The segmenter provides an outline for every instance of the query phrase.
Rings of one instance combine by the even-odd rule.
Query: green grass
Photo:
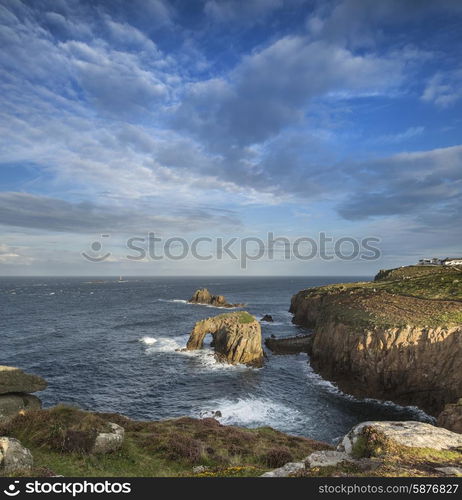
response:
[[[244,324],[251,323],[255,321],[256,321],[255,317],[253,316],[249,313],[245,311],[235,311],[237,312],[224,313],[214,317],[207,319],[215,319],[220,320],[231,319],[231,320],[235,318],[239,323]]]
[[[245,311],[243,311],[237,313],[239,318],[239,322],[242,324],[250,323],[255,321],[255,319],[252,315]]]
[[[249,429],[221,425],[214,419],[195,419],[187,417],[155,422],[138,422],[113,414],[97,414],[84,412],[74,408],[61,406],[46,410],[33,411],[16,417],[10,422],[0,427],[0,434],[19,439],[23,445],[30,449],[34,458],[34,476],[52,475],[100,477],[109,476],[173,477],[194,475],[191,469],[197,465],[204,465],[208,470],[198,475],[207,476],[258,476],[269,469],[282,465],[287,461],[302,459],[315,450],[330,448],[326,444],[299,437],[287,435],[271,428]],[[109,421],[123,426],[125,430],[124,444],[120,450],[106,455],[95,455],[84,449],[71,450],[63,444],[63,437],[69,429],[76,429],[76,421],[86,421],[83,427],[92,437],[90,422],[94,423],[102,431]]]
[[[430,327],[449,327],[462,324],[462,272],[456,269],[446,268],[442,266],[436,267],[411,266],[379,273],[380,278],[372,282],[349,283],[329,285],[305,290],[303,294],[306,299],[322,299],[325,314],[339,322],[365,328],[384,327],[382,328],[401,327],[408,325]]]

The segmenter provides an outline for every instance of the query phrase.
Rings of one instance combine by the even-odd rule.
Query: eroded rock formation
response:
[[[27,393],[44,390],[47,386],[46,380],[36,375],[28,374],[17,368],[6,366],[0,366],[0,421],[4,421],[16,415],[22,411],[36,410],[41,408],[41,400],[35,396]]]
[[[232,308],[239,307],[243,307],[245,304],[232,304],[228,303],[223,295],[215,295],[211,294],[207,288],[196,290],[196,291],[188,302],[190,303],[199,304],[210,305],[215,307]]]
[[[187,350],[194,350],[201,349],[206,335],[211,334],[213,338],[212,345],[219,360],[232,364],[244,364],[259,367],[263,365],[264,355],[262,347],[261,327],[259,323],[253,316],[246,312],[242,311],[238,312],[228,313],[205,319],[201,321],[197,322],[190,335],[187,345]]]
[[[15,393],[30,393],[44,390],[47,386],[47,382],[39,376],[26,373],[19,369],[14,367],[0,365],[0,394]]]

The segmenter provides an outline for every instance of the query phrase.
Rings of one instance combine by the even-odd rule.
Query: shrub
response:
[[[61,452],[89,452],[93,447],[97,434],[109,430],[108,423],[96,415],[68,406],[60,405],[48,410],[27,411],[24,415],[18,415],[5,425],[2,429],[2,433],[33,445],[47,448]]]
[[[277,468],[282,466],[288,462],[293,461],[293,456],[289,449],[285,447],[279,447],[277,448],[272,448],[263,456],[263,460],[266,465],[272,468]]]
[[[187,436],[176,434],[169,438],[165,446],[165,449],[168,459],[173,460],[184,460],[189,463],[198,463],[200,460],[202,452],[202,443]]]

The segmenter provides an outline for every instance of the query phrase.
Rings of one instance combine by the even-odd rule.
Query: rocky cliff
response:
[[[262,366],[264,357],[262,346],[261,328],[259,322],[247,312],[234,312],[220,315],[202,320],[196,323],[190,335],[187,345],[188,350],[202,349],[204,339],[207,334],[211,334],[213,338],[212,345],[218,358],[223,361],[232,364],[244,364],[252,366]]]
[[[290,311],[294,314],[293,322],[315,329],[311,351],[311,364],[322,376],[337,383],[343,391],[356,395],[392,400],[399,403],[417,405],[431,414],[437,415],[445,405],[458,399],[462,393],[462,290],[460,286],[462,272],[455,270],[428,269],[402,268],[392,273],[382,272],[376,281],[325,286],[301,291],[292,298]]]
[[[458,401],[452,404],[447,404],[444,409],[439,415],[437,421],[438,425],[452,431],[457,432],[462,434],[462,397]]]

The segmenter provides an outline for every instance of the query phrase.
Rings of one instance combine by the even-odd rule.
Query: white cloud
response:
[[[462,70],[458,70],[453,72],[445,73],[438,72],[428,81],[421,97],[423,101],[431,102],[442,108],[446,108],[453,104],[457,101],[462,98]]]

